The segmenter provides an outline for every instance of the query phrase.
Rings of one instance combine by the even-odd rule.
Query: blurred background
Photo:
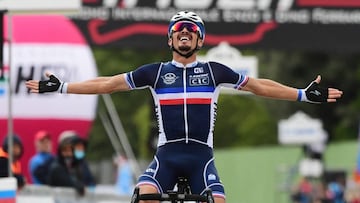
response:
[[[313,202],[298,196],[304,195],[315,200],[315,189],[321,186],[324,201],[335,202],[330,200],[338,190],[332,190],[332,183],[337,183],[342,187],[343,197],[349,202],[359,201],[360,193],[357,183],[359,150],[358,145],[360,113],[360,96],[358,88],[360,84],[360,0],[202,0],[197,1],[183,0],[81,0],[70,13],[58,14],[57,8],[47,8],[51,14],[27,14],[32,5],[26,2],[27,9],[19,9],[16,5],[3,14],[4,51],[0,85],[0,137],[4,138],[10,131],[20,136],[24,143],[24,155],[21,160],[24,172],[30,186],[31,179],[27,170],[30,157],[35,153],[34,136],[38,130],[47,130],[53,137],[53,152],[56,152],[58,136],[65,130],[74,130],[87,141],[86,157],[97,184],[98,193],[113,193],[119,183],[119,175],[124,159],[132,165],[131,169],[133,181],[143,171],[154,155],[158,131],[151,93],[148,89],[99,96],[49,95],[30,95],[23,84],[27,79],[42,79],[44,71],[51,70],[57,74],[65,81],[77,81],[99,76],[107,76],[130,71],[144,64],[171,60],[171,52],[167,45],[167,24],[171,16],[179,10],[192,10],[199,14],[205,22],[206,30],[205,47],[199,51],[200,59],[220,61],[237,70],[255,77],[272,79],[297,88],[305,88],[318,74],[322,76],[321,85],[339,88],[345,93],[337,103],[319,105],[306,103],[270,100],[248,94],[223,91],[219,98],[214,140],[215,161],[227,193],[227,202],[247,203],[274,202]],[[288,124],[294,128],[281,130],[281,121],[292,121],[296,123]],[[320,124],[319,130],[306,128],[315,122]],[[283,142],[282,138],[295,135],[296,139]],[[248,65],[241,64],[247,57],[254,61]],[[4,6],[0,1],[0,8],[6,8],[11,4],[5,1]],[[217,48],[223,48],[217,54],[209,55]],[[307,140],[306,136],[312,136],[317,138]],[[304,180],[308,185],[302,189]],[[20,15],[12,10],[21,10]],[[311,147],[320,142],[320,147]],[[25,3],[17,0],[18,5]]]

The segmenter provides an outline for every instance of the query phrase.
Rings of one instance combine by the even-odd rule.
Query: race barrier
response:
[[[16,195],[17,185],[16,180],[17,179],[9,177],[11,178],[0,178],[0,203],[15,203],[16,201]]]
[[[16,199],[16,203],[27,203],[31,202],[42,203],[116,203],[126,203],[130,202],[130,196],[119,195],[108,190],[108,191],[103,190],[99,191],[95,190],[86,190],[85,196],[79,196],[74,189],[70,188],[59,187],[55,187],[32,185],[28,185],[18,192]]]

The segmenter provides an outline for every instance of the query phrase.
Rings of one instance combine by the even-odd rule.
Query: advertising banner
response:
[[[45,79],[44,75],[45,71],[50,71],[65,81],[80,81],[92,78],[97,75],[96,65],[91,50],[87,44],[81,33],[73,23],[67,18],[63,16],[51,15],[20,15],[16,16],[12,16],[12,38],[11,49],[9,49],[9,44],[5,42],[4,49],[4,53],[5,75],[4,79],[0,84],[0,137],[2,142],[3,138],[7,133],[9,113],[9,95],[8,78],[11,82],[11,102],[14,133],[21,137],[24,147],[24,156],[22,160],[24,172],[27,172],[27,162],[31,156],[35,154],[34,136],[38,130],[47,130],[52,136],[54,152],[56,151],[57,142],[57,138],[62,131],[69,130],[75,130],[82,136],[86,137],[90,131],[91,125],[96,113],[97,97],[88,95],[52,94],[34,94],[29,92],[25,85],[25,81],[30,79],[41,80]],[[5,19],[5,34],[6,36],[8,26],[7,19]],[[11,61],[11,67],[9,67],[9,58]]]
[[[300,110],[287,119],[280,120],[278,123],[278,139],[280,144],[289,145],[297,145],[301,146],[307,144],[305,145],[310,145],[318,143],[325,143],[327,139],[327,134],[323,128],[322,121],[318,119],[314,119],[310,117],[306,114],[301,111]]]
[[[168,22],[172,15],[181,10],[191,10],[199,14],[205,22],[206,28],[206,34],[205,46],[211,47],[225,41],[231,45],[241,49],[272,49],[341,52],[360,52],[358,32],[360,34],[360,1],[356,0],[235,0],[156,0],[152,1],[144,0],[83,0],[83,7],[79,13],[69,16],[81,30],[90,44],[94,46],[110,46],[122,48],[161,49],[167,48],[167,37],[166,37]]]

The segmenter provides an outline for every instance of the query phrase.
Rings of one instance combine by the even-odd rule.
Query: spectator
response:
[[[345,187],[344,180],[340,179],[342,178],[337,178],[337,180],[333,181],[329,183],[328,182],[327,188],[326,195],[329,200],[333,203],[345,203],[344,192],[345,194]]]
[[[296,187],[295,193],[292,194],[292,198],[293,202],[298,203],[311,203],[312,201],[312,196],[313,186],[310,180],[306,177],[302,177],[299,183],[297,189]]]
[[[116,189],[119,194],[124,195],[131,195],[134,187],[133,175],[131,169],[130,163],[126,158],[126,157],[119,155],[116,159],[115,161],[117,165],[117,172]]]
[[[29,166],[30,173],[33,184],[41,185],[42,184],[47,184],[47,179],[49,172],[51,164],[54,160],[55,157],[54,157],[52,153],[52,149],[51,136],[47,131],[41,130],[42,131],[38,131],[35,135],[35,146],[37,153],[30,159]]]
[[[72,142],[74,149],[74,154],[75,160],[74,164],[78,167],[82,175],[82,181],[86,187],[87,186],[90,189],[94,189],[94,188],[96,184],[93,176],[90,170],[86,159],[86,155],[87,141],[79,136],[76,132],[72,132],[75,134],[72,138]]]
[[[57,158],[55,160],[51,165],[49,173],[48,181],[49,185],[53,186],[64,187],[71,187],[75,189],[80,196],[85,194],[84,184],[82,181],[82,176],[81,172],[78,167],[76,167],[73,151],[72,138],[73,140],[73,134],[69,133],[66,131],[61,134],[59,138],[57,154]]]
[[[17,179],[18,190],[19,189],[21,189],[25,184],[25,179],[22,173],[21,163],[20,162],[20,158],[22,157],[24,150],[22,142],[19,136],[15,135],[14,135],[12,136],[11,136],[13,140],[12,153],[13,154],[12,159],[11,167],[13,176]],[[7,136],[3,141],[2,147],[0,149],[0,177],[8,177],[9,175],[9,152],[9,148],[8,144],[9,136]]]

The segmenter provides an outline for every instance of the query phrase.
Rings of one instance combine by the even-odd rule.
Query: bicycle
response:
[[[165,192],[167,193],[160,194],[156,193],[148,194],[139,194],[139,188],[137,187],[135,188],[134,193],[131,199],[131,203],[137,203],[141,200],[157,200],[162,202],[163,201],[169,201],[172,203],[181,203],[190,201],[203,202],[210,203],[214,203],[214,200],[211,189],[206,189],[204,195],[196,194],[191,194],[191,189],[188,182],[187,178],[183,177],[179,177],[177,183],[177,190],[172,190]]]

